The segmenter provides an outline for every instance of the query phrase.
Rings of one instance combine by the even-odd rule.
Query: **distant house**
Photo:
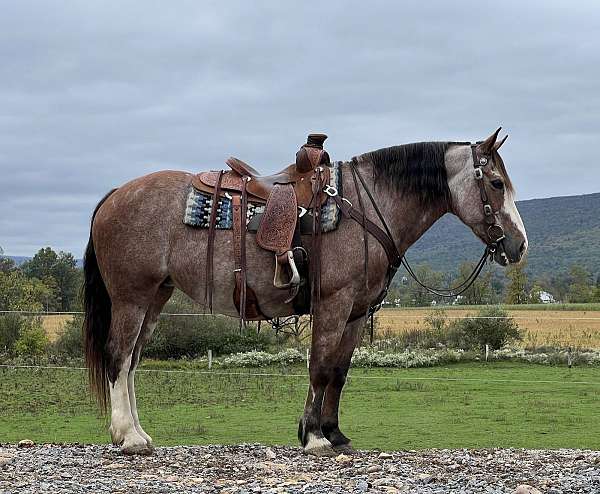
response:
[[[555,303],[556,301],[554,297],[551,293],[544,291],[539,292],[539,297],[542,303],[546,304]]]

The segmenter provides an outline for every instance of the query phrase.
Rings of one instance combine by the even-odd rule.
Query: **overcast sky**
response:
[[[326,144],[333,159],[345,159],[379,147],[424,140],[480,140],[500,125],[511,135],[502,153],[521,199],[600,192],[599,134],[600,130],[600,2],[519,1],[304,2],[179,2],[27,2],[3,1],[0,18],[0,244],[9,255],[31,255],[45,245],[81,256],[87,240],[91,210],[106,191],[139,175],[166,168],[196,170],[221,167],[228,155],[235,155],[268,172],[291,160],[308,131],[324,131],[331,137]]]

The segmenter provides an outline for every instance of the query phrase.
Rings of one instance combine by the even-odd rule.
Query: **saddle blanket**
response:
[[[212,207],[212,196],[199,191],[190,184],[184,215],[183,223],[192,227],[209,228],[209,224]],[[336,229],[341,218],[341,211],[330,196],[321,208],[322,215],[321,230],[324,234]],[[231,198],[222,197],[219,202],[216,229],[233,229],[233,210]],[[260,218],[265,208],[265,204],[255,204],[249,201],[247,209],[247,223],[249,231],[256,231],[258,227]],[[339,167],[341,163],[337,161],[330,169],[330,184],[336,187],[340,195],[342,195],[341,173]],[[312,231],[312,211],[308,211],[300,220],[301,233],[309,235]]]

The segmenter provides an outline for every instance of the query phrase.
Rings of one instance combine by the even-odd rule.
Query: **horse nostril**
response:
[[[526,247],[526,243],[527,242],[523,241],[520,246],[519,251],[521,255],[525,252]]]

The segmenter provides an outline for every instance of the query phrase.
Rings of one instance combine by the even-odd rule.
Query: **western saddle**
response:
[[[196,189],[212,196],[206,270],[206,301],[212,313],[213,269],[214,241],[216,224],[220,213],[219,202],[225,197],[231,200],[233,212],[233,240],[235,263],[235,279],[234,302],[239,312],[241,320],[259,320],[268,318],[261,312],[256,296],[246,283],[246,238],[248,218],[248,203],[263,206],[264,210],[256,234],[257,243],[262,248],[274,253],[275,261],[274,287],[290,290],[289,302],[295,299],[301,286],[302,276],[307,274],[307,252],[302,248],[298,219],[309,211],[313,218],[312,232],[315,249],[320,248],[321,216],[320,208],[328,198],[322,188],[330,181],[329,154],[322,148],[327,136],[323,134],[310,134],[306,142],[296,154],[296,161],[278,173],[262,177],[258,171],[248,164],[232,156],[226,162],[231,170],[210,171],[199,173],[193,177],[192,184]],[[318,290],[320,266],[316,257],[311,264],[312,290]],[[299,311],[307,313],[305,301]]]

